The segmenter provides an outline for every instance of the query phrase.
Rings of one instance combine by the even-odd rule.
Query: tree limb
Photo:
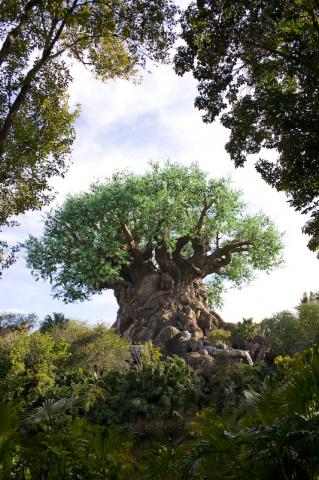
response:
[[[11,51],[17,37],[21,34],[32,14],[33,9],[39,2],[39,0],[30,0],[25,6],[18,25],[9,32],[0,50],[0,67],[7,57]]]
[[[166,246],[164,241],[161,241],[157,248],[155,250],[155,259],[157,263],[162,271],[167,273],[171,272],[173,266],[172,257],[171,253],[169,251]]]
[[[185,247],[190,240],[189,234],[181,237],[177,240],[175,248],[172,255],[173,255],[173,259],[180,258],[180,254],[181,250]]]
[[[141,257],[143,261],[147,261],[151,259],[153,255],[153,241],[154,240],[150,239],[147,244],[143,252],[142,251]]]
[[[318,19],[313,9],[307,9],[306,7],[306,9],[308,12],[310,14],[313,26],[318,34],[319,34],[319,24]]]
[[[212,207],[213,203],[213,201],[209,203],[207,203],[207,200],[205,195],[204,205],[202,211],[201,211],[199,219],[194,229],[194,231],[195,235],[199,235],[200,232],[203,226],[203,223],[208,210]]]
[[[126,224],[122,224],[122,228],[125,238],[127,247],[131,252],[139,250],[138,249],[138,244],[137,240],[133,235],[129,228]]]
[[[218,248],[210,255],[206,257],[205,266],[204,270],[205,276],[209,274],[215,273],[219,273],[220,269],[230,264],[231,260],[232,254],[237,253],[242,253],[248,251],[251,245],[251,241],[241,241],[233,240],[228,243],[222,247]]]
[[[17,116],[20,109],[22,107],[31,88],[32,82],[37,74],[46,63],[50,60],[50,56],[55,45],[58,41],[66,24],[67,17],[72,14],[77,5],[78,0],[74,0],[71,7],[70,7],[50,43],[48,47],[43,50],[42,56],[27,73],[22,82],[20,90],[9,110],[9,111],[2,125],[0,132],[0,158],[2,157],[5,151],[5,147],[14,121]]]

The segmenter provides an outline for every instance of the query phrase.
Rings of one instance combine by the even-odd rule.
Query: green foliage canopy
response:
[[[291,205],[303,213],[313,212],[303,231],[312,236],[309,244],[310,249],[317,250],[319,246],[319,214],[318,205],[319,183],[318,141],[319,96],[318,91],[319,69],[319,24],[318,3],[312,0],[279,0],[261,1],[249,0],[229,1],[201,0],[190,4],[182,20],[182,37],[186,44],[180,47],[176,59],[176,72],[181,75],[190,70],[198,82],[199,95],[194,104],[205,113],[203,118],[205,122],[212,122],[222,111],[221,121],[224,126],[230,129],[231,135],[226,147],[236,166],[243,166],[249,154],[258,154],[262,148],[278,150],[279,156],[275,161],[259,159],[256,164],[256,168],[266,182],[287,194]]]
[[[71,111],[68,102],[68,88],[71,81],[70,62],[74,60],[82,63],[96,77],[104,81],[113,78],[131,78],[139,68],[144,66],[147,59],[166,62],[169,49],[174,39],[173,29],[175,22],[176,9],[171,0],[152,0],[147,2],[139,0],[111,0],[107,2],[100,0],[85,1],[79,0],[5,0],[1,2],[0,21],[0,129],[0,226],[9,225],[11,217],[31,209],[39,209],[51,199],[49,180],[53,175],[63,175],[66,170],[74,133],[73,124],[78,114],[77,109]],[[0,255],[0,265],[5,266],[14,259]],[[3,251],[7,248],[4,240],[0,245]]]
[[[297,312],[293,313],[288,311],[279,312],[271,317],[263,320],[259,326],[259,331],[264,337],[267,343],[276,355],[291,355],[298,352],[302,352],[305,348],[310,347],[317,343],[319,339],[319,301],[302,303],[297,307]]]
[[[134,465],[131,449],[131,442],[124,433],[114,428],[108,429],[95,425],[91,425],[83,418],[75,417],[68,412],[79,402],[73,398],[63,398],[57,401],[46,401],[24,418],[19,411],[19,407],[11,403],[0,404],[0,480],[7,480],[12,477],[16,480],[36,480],[40,479],[53,480],[95,479],[124,480],[134,477]]]
[[[108,182],[94,184],[89,192],[68,197],[64,204],[46,216],[43,238],[30,237],[26,242],[27,262],[36,278],[50,279],[56,296],[68,301],[82,300],[107,288],[114,288],[126,281],[133,283],[145,275],[158,271],[170,273],[177,280],[186,282],[205,278],[212,274],[237,285],[252,278],[255,269],[269,271],[280,263],[281,236],[267,216],[262,213],[254,214],[246,213],[241,194],[230,187],[228,181],[211,179],[195,165],[188,167],[169,163],[164,168],[154,163],[148,172],[142,175],[118,171]]]

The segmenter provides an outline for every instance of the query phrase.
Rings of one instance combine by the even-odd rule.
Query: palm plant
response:
[[[72,398],[62,398],[56,401],[52,399],[45,400],[42,405],[38,407],[30,414],[26,415],[24,421],[24,425],[30,428],[42,429],[43,430],[51,429],[53,425],[56,420],[61,418],[67,414],[71,410],[83,406],[85,398],[70,397]]]
[[[46,316],[42,322],[41,321],[40,329],[39,329],[41,333],[45,333],[51,330],[56,327],[61,328],[65,326],[69,321],[69,319],[65,317],[66,316],[62,313],[53,312],[53,314],[51,315],[46,315]]]

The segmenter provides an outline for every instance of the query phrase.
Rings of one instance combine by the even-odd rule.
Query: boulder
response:
[[[169,326],[162,329],[154,341],[154,344],[158,346],[162,351],[166,351],[167,350],[167,346],[172,340],[172,339],[180,333],[180,331],[176,328],[172,326]]]
[[[233,362],[241,362],[246,363],[250,365],[254,365],[250,355],[248,351],[234,349],[230,349],[226,350],[217,348],[213,346],[206,346],[206,349],[210,355],[214,357],[219,355],[223,355],[228,357]]]
[[[200,374],[207,378],[208,376],[210,377],[213,371],[214,363],[214,358],[209,355],[205,354],[201,354],[197,352],[190,352],[185,355],[184,358],[187,364],[191,366],[193,368]]]
[[[196,340],[192,338],[191,339],[189,342],[190,347],[192,352],[198,352],[203,349],[203,342],[202,344],[201,340]]]
[[[191,338],[191,336],[190,332],[184,331],[182,331],[171,340],[166,346],[166,352],[169,354],[174,354],[182,356],[189,352],[191,352],[191,347],[189,342]]]
[[[206,350],[208,349],[202,349],[198,352],[202,355],[209,355],[208,351]]]

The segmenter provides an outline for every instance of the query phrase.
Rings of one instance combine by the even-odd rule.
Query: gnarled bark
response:
[[[165,353],[185,354],[195,348],[197,343],[211,330],[218,327],[220,322],[220,317],[208,307],[206,289],[201,280],[194,280],[190,282],[177,282],[173,277],[166,273],[153,272],[148,275],[141,277],[140,281],[135,284],[118,285],[115,289],[115,293],[119,306],[116,323],[117,332],[134,343],[138,343],[150,340]]]
[[[164,354],[176,354],[184,357],[187,362],[192,365],[196,363],[198,370],[209,371],[218,355],[222,353],[229,358],[231,362],[241,361],[251,364],[252,362],[248,352],[233,349],[223,350],[213,345],[207,338],[208,333],[213,329],[221,327],[224,323],[218,314],[210,309],[207,302],[207,289],[202,279],[212,273],[219,273],[220,269],[229,264],[233,253],[245,251],[249,248],[250,242],[233,240],[221,247],[217,243],[215,251],[210,251],[209,242],[197,235],[179,237],[173,251],[166,245],[165,239],[158,239],[155,235],[142,250],[138,240],[124,223],[122,227],[126,242],[126,247],[133,259],[131,265],[123,270],[122,277],[126,280],[113,287],[119,306],[115,327],[118,333],[136,345],[148,341],[158,346]],[[193,255],[187,258],[183,255],[182,250],[189,242],[192,246]],[[206,203],[196,227],[196,235],[201,228],[204,214],[210,205]]]

